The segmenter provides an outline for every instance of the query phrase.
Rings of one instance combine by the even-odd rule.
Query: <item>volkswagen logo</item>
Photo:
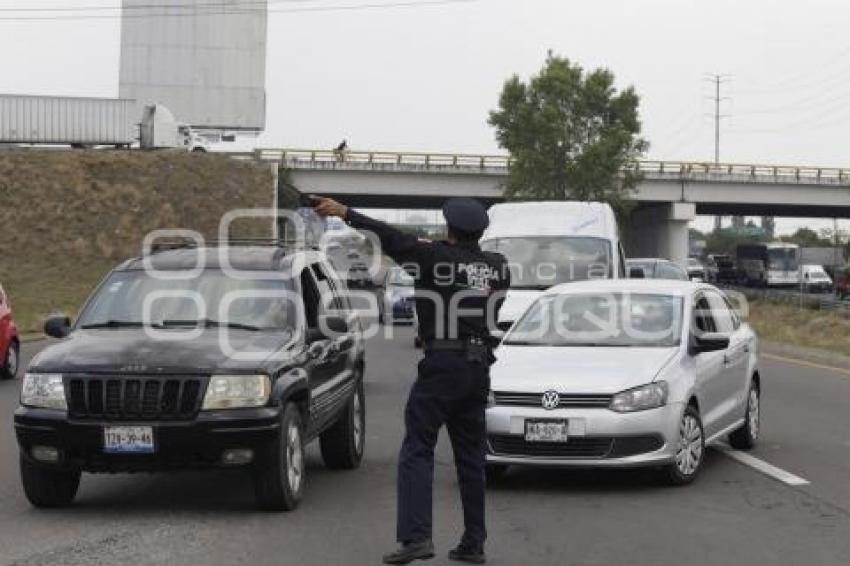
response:
[[[551,410],[558,408],[560,401],[560,396],[558,392],[554,391],[546,391],[542,396],[542,406],[544,409]]]

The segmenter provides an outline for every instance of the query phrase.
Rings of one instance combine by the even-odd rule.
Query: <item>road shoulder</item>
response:
[[[797,360],[805,362],[838,368],[844,370],[850,370],[850,355],[844,355],[834,352],[813,348],[771,341],[762,339],[760,342],[761,352],[779,357]],[[847,349],[850,353],[850,344]]]

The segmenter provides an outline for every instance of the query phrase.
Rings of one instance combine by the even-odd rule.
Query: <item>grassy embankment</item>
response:
[[[748,321],[761,338],[776,342],[821,349],[850,356],[850,316],[839,312],[808,309],[801,309],[795,305],[777,304],[760,301],[750,302]]]
[[[29,335],[40,333],[43,317],[52,312],[75,313],[95,284],[117,263],[140,253],[144,236],[152,230],[163,228],[186,228],[199,231],[207,238],[215,238],[222,213],[237,208],[268,207],[273,203],[272,177],[269,167],[236,161],[222,156],[165,152],[115,151],[14,151],[0,153],[0,280],[9,294],[16,320],[22,332]],[[248,223],[236,223],[233,231],[242,236],[269,236],[269,222],[255,220]]]

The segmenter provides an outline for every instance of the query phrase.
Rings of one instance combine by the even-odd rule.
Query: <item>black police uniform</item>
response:
[[[486,537],[484,501],[485,495],[485,459],[486,449],[485,410],[489,387],[489,366],[494,360],[490,346],[490,331],[486,321],[495,321],[510,280],[505,259],[499,254],[483,252],[476,242],[466,243],[428,242],[350,210],[345,220],[353,227],[371,231],[380,239],[384,252],[405,268],[415,278],[417,318],[425,355],[418,365],[418,377],[410,393],[405,412],[406,433],[399,458],[397,540],[403,544],[416,543],[432,539],[432,495],[434,452],[441,426],[446,426],[452,444],[463,506],[465,530],[461,544],[471,548],[482,548]],[[487,226],[486,210],[472,199],[451,199],[443,209],[450,226],[469,232],[479,232]]]

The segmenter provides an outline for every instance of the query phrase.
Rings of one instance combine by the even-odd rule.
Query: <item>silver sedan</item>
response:
[[[505,337],[496,354],[487,419],[488,441],[488,479],[497,479],[509,465],[620,467],[656,466],[663,469],[672,484],[687,484],[697,476],[704,458],[706,444],[726,436],[734,447],[748,449],[759,439],[761,381],[757,360],[757,337],[741,319],[724,294],[712,285],[688,282],[631,279],[568,283],[552,288],[531,305]]]

